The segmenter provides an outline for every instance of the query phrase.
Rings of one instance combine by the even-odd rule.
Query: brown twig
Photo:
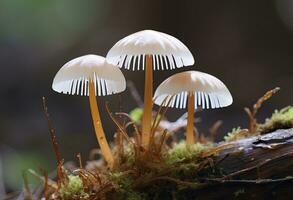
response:
[[[61,154],[59,148],[57,140],[56,135],[55,129],[54,129],[52,121],[51,121],[46,102],[46,98],[44,97],[42,98],[43,104],[43,106],[44,114],[46,118],[48,125],[50,135],[53,148],[53,150],[54,150],[57,162],[57,170],[58,182],[58,186],[60,187],[62,182],[64,181],[65,177],[65,176],[63,172],[63,162],[61,158]]]
[[[81,169],[83,169],[83,167],[81,155],[79,152],[76,157],[77,157],[78,162],[80,170]]]
[[[119,129],[127,141],[127,142],[136,146],[137,146],[130,138],[119,122],[117,121],[112,113],[109,109],[108,102],[106,102],[106,110],[112,120],[116,125]]]
[[[257,129],[257,122],[256,115],[258,111],[264,102],[270,98],[281,89],[278,87],[275,88],[265,93],[262,97],[258,99],[258,101],[254,104],[252,109],[247,108],[244,108],[245,111],[248,115],[250,123],[249,124],[249,132],[252,134],[256,133]]]
[[[163,102],[160,106],[160,108],[158,112],[157,111],[157,115],[154,122],[153,123],[153,127],[152,125],[151,132],[149,142],[149,148],[147,149],[151,149],[150,148],[153,144],[154,143],[154,139],[155,133],[162,119],[165,115],[168,109],[168,108],[171,103],[174,96],[174,95],[172,96],[168,99],[168,97],[166,97],[163,101]],[[168,100],[166,105],[166,108],[162,111],[161,111],[167,99]]]
[[[158,147],[157,153],[160,154],[162,150],[162,148],[165,142],[167,133],[167,129],[165,129],[162,134],[160,140]]]

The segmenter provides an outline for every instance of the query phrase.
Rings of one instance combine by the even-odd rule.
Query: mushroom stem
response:
[[[95,94],[95,88],[93,80],[89,81],[89,97],[91,113],[94,126],[97,139],[101,149],[101,151],[109,167],[112,168],[114,164],[114,159],[112,154],[108,143],[106,139],[104,131],[102,125],[100,117]]]
[[[194,135],[194,130],[193,132],[194,126],[194,114],[195,110],[194,101],[194,94],[193,92],[189,92],[188,97],[188,113],[187,126],[186,139],[187,145],[191,145],[194,144],[195,140]]]
[[[151,126],[152,116],[152,107],[153,101],[152,103],[153,87],[153,69],[152,56],[150,55],[146,55],[146,59],[145,76],[145,81],[144,100],[144,106],[142,122],[142,146],[146,148],[148,148],[149,143],[150,139]]]

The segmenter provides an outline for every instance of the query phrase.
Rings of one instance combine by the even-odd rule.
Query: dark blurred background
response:
[[[49,109],[56,129],[61,151],[65,161],[74,160],[77,153],[81,152],[83,158],[87,159],[89,151],[97,146],[90,116],[88,101],[86,97],[60,95],[52,91],[51,86],[55,74],[64,63],[75,57],[91,53],[105,56],[114,43],[129,34],[144,29],[152,29],[168,33],[176,37],[186,44],[192,52],[196,60],[195,66],[182,69],[185,70],[195,69],[215,75],[225,83],[234,97],[233,105],[223,109],[204,111],[196,114],[202,121],[197,127],[204,133],[218,118],[225,121],[219,132],[219,139],[235,126],[247,127],[247,117],[243,111],[243,107],[252,105],[264,92],[277,86],[281,87],[281,91],[264,105],[258,116],[261,122],[275,109],[292,104],[293,100],[292,86],[293,62],[293,0],[234,0],[228,1],[194,0],[170,1],[156,0],[126,0],[122,1],[104,0],[0,0],[0,6],[0,130],[0,181],[11,190],[17,189],[22,183],[20,170],[41,166],[50,172],[56,166],[48,132],[47,124],[43,115],[41,96],[47,96]],[[108,100],[113,111],[117,111],[119,103],[116,97],[99,98],[98,101],[101,109],[104,126],[109,138],[113,137],[115,127],[105,112],[104,105]],[[143,72],[130,72],[123,70],[127,80],[133,81],[141,95],[143,94]],[[128,90],[121,95],[123,111],[128,112],[137,106],[136,102],[130,98]],[[156,72],[154,76],[156,87],[165,78],[181,70]],[[168,110],[168,117],[172,122],[185,112],[178,110]],[[2,185],[0,183],[0,197]]]

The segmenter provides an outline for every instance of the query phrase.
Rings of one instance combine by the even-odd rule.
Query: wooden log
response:
[[[263,135],[251,137],[228,143],[233,146],[223,150],[214,158],[214,162],[219,164],[215,167],[221,170],[222,176],[211,178],[204,178],[200,181],[207,185],[201,189],[195,189],[188,188],[181,191],[182,199],[293,199],[293,128],[289,129],[282,129]]]

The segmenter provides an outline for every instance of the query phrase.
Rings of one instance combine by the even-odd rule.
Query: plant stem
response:
[[[153,69],[152,56],[150,55],[146,55],[145,79],[145,83],[144,100],[144,106],[142,122],[142,146],[148,148],[149,143],[150,139],[151,126],[152,116],[152,107],[153,101],[152,103],[153,87]]]
[[[95,82],[91,81],[89,83],[89,97],[91,113],[94,126],[97,139],[101,149],[103,155],[109,167],[112,168],[114,164],[114,159],[112,154],[108,143],[106,139],[104,131],[102,125],[100,117],[95,94],[95,88],[94,83]]]
[[[188,145],[190,145],[194,144],[195,141],[193,129],[194,127],[194,114],[195,110],[194,99],[194,94],[193,92],[189,92],[188,97],[188,115],[187,124],[186,141]]]

